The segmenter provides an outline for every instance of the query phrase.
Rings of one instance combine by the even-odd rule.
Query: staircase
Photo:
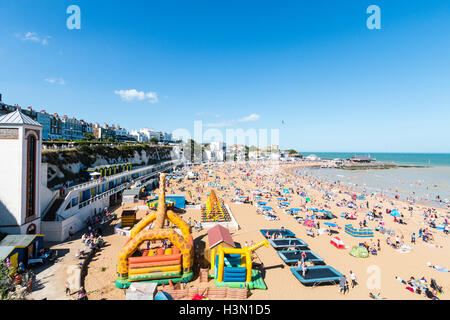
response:
[[[48,211],[43,213],[44,215],[42,219],[42,221],[55,221],[56,219],[56,213],[64,201],[66,199],[63,197],[58,197],[53,203],[49,209],[48,210]]]

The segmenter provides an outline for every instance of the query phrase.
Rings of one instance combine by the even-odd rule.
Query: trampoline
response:
[[[283,235],[282,236],[282,238],[294,238],[296,237],[294,233],[287,229],[281,230],[283,229],[261,229],[260,231],[265,238],[266,238],[266,234],[268,231],[269,236],[271,236],[275,233]]]
[[[337,270],[330,266],[326,265],[327,266],[319,266],[307,267],[305,277],[302,276],[302,269],[295,267],[290,269],[296,278],[304,285],[312,285],[313,287],[320,284],[338,284],[339,280],[343,275]]]
[[[300,259],[301,261],[301,256],[302,252],[305,252],[306,256],[305,258],[305,262],[312,262],[315,264],[323,264],[324,262],[323,258],[322,258],[314,252],[310,250],[289,250],[285,251],[278,251],[278,253],[281,259],[288,265],[297,264]]]
[[[307,248],[308,246],[309,245],[300,239],[296,238],[286,238],[284,239],[270,239],[268,240],[271,245],[272,245],[274,249],[279,250],[286,249],[291,247],[298,248]]]

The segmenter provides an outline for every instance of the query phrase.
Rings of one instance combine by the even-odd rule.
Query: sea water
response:
[[[314,154],[323,159],[348,159],[356,155],[370,155],[370,157],[375,159],[380,162],[394,162],[399,165],[429,166],[450,166],[450,154],[446,153],[357,153],[345,152],[341,153],[319,152],[302,152],[303,156],[307,156],[310,154]]]
[[[399,194],[401,200],[407,200],[412,199],[418,203],[422,203],[438,207],[445,207],[450,201],[450,166],[431,166],[433,167],[415,168],[374,169],[362,170],[349,170],[329,168],[299,168],[294,170],[294,173],[304,176],[313,177],[321,181],[325,181],[330,183],[339,182],[343,185],[347,186],[358,192],[382,194],[392,198]]]

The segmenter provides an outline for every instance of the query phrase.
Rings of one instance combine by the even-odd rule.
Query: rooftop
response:
[[[1,241],[0,242],[0,247],[10,247],[8,246],[17,247],[24,247],[28,246],[38,235],[34,234],[32,235],[8,235]]]
[[[210,249],[218,245],[222,242],[224,242],[232,246],[233,247],[235,247],[235,244],[228,229],[220,225],[217,225],[212,228],[208,230],[208,241],[209,247]]]
[[[0,117],[0,125],[21,125],[25,124],[30,125],[42,127],[42,125],[38,122],[32,119],[18,110],[16,110]]]

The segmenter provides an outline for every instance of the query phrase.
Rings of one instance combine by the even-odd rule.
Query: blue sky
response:
[[[0,0],[0,90],[4,102],[67,115],[93,122],[118,123],[129,129],[148,127],[171,132],[179,127],[193,130],[193,120],[202,120],[205,126],[222,129],[233,128],[280,129],[280,147],[309,151],[390,152],[450,152],[449,134],[450,104],[450,2],[445,0],[423,1],[353,1],[273,1],[210,1],[108,1]],[[81,30],[67,30],[66,25],[66,8],[73,3],[81,7]],[[381,9],[381,30],[370,30],[366,27],[367,7],[376,3]]]

